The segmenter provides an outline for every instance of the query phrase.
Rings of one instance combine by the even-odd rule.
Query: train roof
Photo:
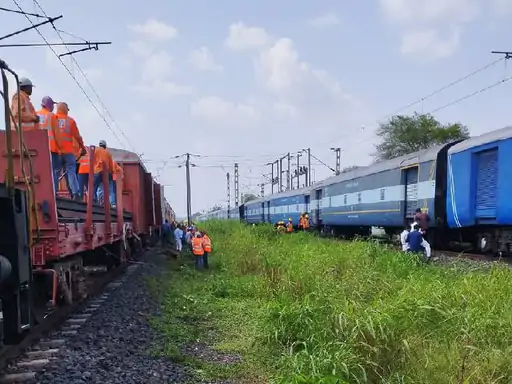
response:
[[[120,163],[140,163],[146,173],[148,173],[148,171],[141,159],[139,155],[133,152],[127,150],[114,148],[108,148],[108,149],[112,156],[114,161]]]
[[[488,132],[478,136],[472,137],[459,143],[455,145],[449,149],[448,154],[458,153],[471,148],[478,146],[483,145],[494,142],[512,138],[512,126],[506,126],[506,127]]]
[[[305,187],[303,188],[286,191],[280,193],[276,193],[262,197],[246,202],[245,205],[249,205],[256,204],[268,201],[270,199],[274,199],[281,198],[290,197],[298,195],[302,195],[308,192],[312,189],[313,185],[312,187]]]
[[[420,163],[436,159],[439,151],[448,144],[441,144],[432,147],[388,160],[376,162],[367,166],[357,168],[323,180],[312,186],[311,189],[317,189],[329,185],[366,176],[369,175],[378,173],[393,169],[405,167],[413,164]]]

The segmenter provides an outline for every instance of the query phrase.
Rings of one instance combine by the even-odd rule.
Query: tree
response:
[[[341,173],[345,173],[356,169],[361,167],[356,165],[352,165],[347,167],[346,167],[341,170]]]
[[[241,204],[247,203],[248,202],[252,200],[258,199],[258,196],[252,193],[242,193],[241,198]]]
[[[208,213],[220,210],[223,208],[221,205],[215,204],[217,205],[215,205],[206,212]]]
[[[386,123],[380,125],[377,134],[381,138],[381,143],[376,146],[377,153],[374,156],[379,160],[386,160],[431,147],[438,144],[443,144],[462,139],[469,139],[469,131],[467,127],[459,123],[442,124],[429,114],[420,114],[416,113],[411,116],[404,116],[398,115],[393,117]]]

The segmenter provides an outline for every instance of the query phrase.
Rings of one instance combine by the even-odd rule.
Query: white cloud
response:
[[[263,28],[251,27],[246,26],[243,22],[238,22],[230,25],[229,30],[229,34],[225,42],[226,46],[233,50],[248,50],[258,48],[267,45],[271,42],[271,38]]]
[[[395,22],[412,24],[425,23],[443,23],[447,22],[451,23],[468,22],[474,19],[478,13],[478,7],[477,0],[380,0],[381,6],[387,18],[391,21]]]
[[[161,41],[165,41],[170,40],[176,38],[178,34],[178,30],[173,26],[157,20],[152,18],[141,24],[131,25],[129,28],[138,34],[142,35],[148,39],[152,40]]]
[[[212,53],[207,47],[202,46],[196,50],[192,51],[190,55],[190,61],[197,71],[205,71],[218,72],[222,70],[222,66],[216,63]]]
[[[420,52],[431,59],[442,59],[453,55],[459,47],[464,25],[474,20],[479,15],[479,5],[478,0],[380,0],[381,7],[387,19],[401,29],[401,52],[406,55],[413,55]]]
[[[307,24],[315,28],[326,28],[334,26],[340,24],[340,22],[339,18],[335,12],[330,11],[318,17],[311,19],[307,21]]]
[[[288,38],[280,38],[271,47],[261,53],[257,65],[257,69],[266,85],[270,89],[277,92],[282,92],[287,90],[302,80],[306,76],[309,69],[307,64],[299,60],[298,54],[294,47],[293,41]]]
[[[235,103],[227,101],[219,97],[210,96],[202,98],[192,104],[190,108],[190,112],[191,116],[196,117],[214,120],[227,118],[234,119],[253,119],[259,116],[257,109],[253,106],[248,104]]]
[[[416,30],[406,33],[402,37],[401,53],[408,55],[421,55],[421,60],[433,60],[446,58],[452,55],[460,43],[460,29],[454,28],[450,31],[449,36],[443,38],[438,30],[434,29],[420,30]]]

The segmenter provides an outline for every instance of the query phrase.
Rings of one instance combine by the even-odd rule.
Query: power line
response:
[[[509,81],[512,80],[512,75],[501,80],[483,88],[474,92],[470,94],[468,94],[462,97],[435,109],[430,112],[430,113],[434,113],[441,110],[453,105],[482,93],[493,88]]]
[[[117,135],[101,112],[100,112],[98,108],[82,86],[67,66],[59,56],[55,50],[50,44],[44,35],[36,28],[35,29],[43,40],[48,46],[58,60],[75,82],[86,98],[96,111],[107,127],[111,132],[117,140],[123,147],[123,149],[127,149]],[[17,0],[12,0],[21,12],[24,12],[20,5],[18,4]],[[34,24],[30,18],[26,15],[24,15],[27,20],[34,26]]]
[[[485,70],[497,64],[502,61],[507,60],[511,57],[505,56],[491,62],[461,77],[445,85],[430,93],[425,96],[420,98],[397,109],[393,113],[389,113],[374,121],[377,123],[390,117],[417,104],[421,103],[446,90],[452,87]],[[336,141],[351,134],[352,133],[347,133],[330,140],[325,143]],[[430,112],[431,113],[435,113],[435,110]],[[361,129],[364,130],[364,125]]]
[[[123,131],[119,126],[117,122],[111,114],[93,85],[89,80],[87,75],[82,69],[75,57],[71,56],[71,59],[84,78],[86,82],[98,100],[100,104],[106,113],[110,118],[121,134],[126,140],[126,141],[131,147],[134,153],[136,152],[135,148]],[[55,27],[52,22],[52,27],[56,32],[62,42],[64,43],[64,40],[61,34],[61,31]],[[34,4],[38,7],[45,16],[48,16],[44,10],[37,0],[33,0]],[[70,53],[69,49],[66,44],[66,48],[69,54]],[[73,35],[75,38],[84,40]],[[113,131],[109,125],[109,129],[113,132]],[[59,56],[59,60],[63,63],[61,59]],[[96,108],[97,112],[100,113],[98,109]],[[103,120],[106,121],[102,116]],[[67,34],[67,32],[62,32]],[[119,140],[120,139],[116,137]]]
[[[377,121],[385,119],[390,116],[394,115],[417,104],[421,103],[430,98],[438,94],[447,89],[452,87],[473,76],[493,66],[502,61],[506,60],[506,57],[501,57],[470,73],[455,80],[425,96],[396,110],[392,113],[387,115]]]

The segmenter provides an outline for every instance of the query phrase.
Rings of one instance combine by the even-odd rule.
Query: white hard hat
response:
[[[19,79],[20,85],[20,87],[27,86],[33,86],[33,85],[30,79],[26,78],[27,77],[23,77]]]

